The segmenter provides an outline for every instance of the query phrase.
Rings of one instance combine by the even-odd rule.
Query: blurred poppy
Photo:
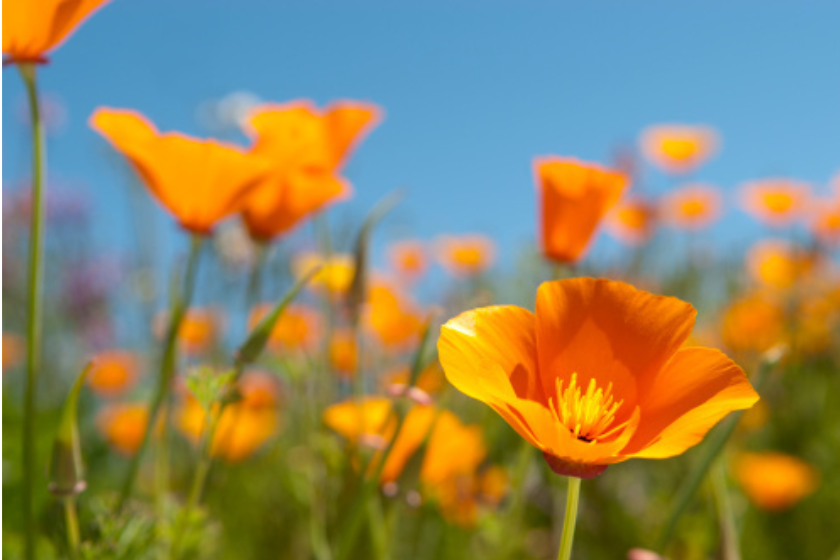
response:
[[[704,126],[672,125],[657,125],[649,127],[643,131],[640,139],[641,151],[651,163],[666,172],[677,174],[688,173],[694,170],[707,161],[712,154],[717,150],[718,142],[717,133],[711,128]]]
[[[748,498],[761,509],[776,511],[788,509],[815,491],[819,483],[819,475],[813,466],[791,455],[773,452],[743,453],[735,459],[734,474]]]
[[[109,0],[5,0],[2,9],[2,32],[3,54],[7,56],[4,63],[46,63],[46,55],[56,48],[73,33],[76,27],[106,3]]]
[[[435,395],[441,392],[445,385],[445,378],[439,363],[435,361],[421,371],[416,381],[414,386],[430,395]],[[406,386],[410,380],[410,370],[408,366],[402,366],[384,375],[383,383],[388,387],[397,386]]]
[[[840,245],[840,195],[837,201],[831,200],[820,201],[813,205],[813,210],[810,215],[808,225],[815,238],[824,245],[830,247],[835,247]]]
[[[639,197],[628,197],[618,203],[606,214],[605,225],[610,234],[627,245],[643,245],[649,240],[655,228],[656,218],[656,208],[651,202]]]
[[[408,240],[394,243],[388,248],[388,255],[391,267],[402,280],[413,281],[417,279],[425,273],[428,267],[426,249],[423,243],[419,241]]]
[[[263,372],[251,371],[242,376],[238,383],[238,389],[241,399],[225,407],[218,421],[211,445],[211,455],[225,459],[229,462],[237,462],[249,457],[275,433],[279,425],[277,385],[271,375]],[[178,427],[188,439],[197,444],[207,426],[207,413],[198,401],[188,395],[181,407],[178,419]],[[212,413],[217,414],[218,407]]]
[[[348,198],[352,193],[352,187],[338,174],[353,147],[380,119],[381,111],[374,105],[349,101],[339,101],[320,111],[308,101],[298,101],[280,105],[269,104],[258,107],[251,113],[246,132],[255,139],[252,152],[273,162],[272,171],[247,198],[243,214],[245,223],[253,238],[267,241],[294,228],[300,221],[328,204]]]
[[[806,183],[785,179],[768,179],[745,184],[740,189],[742,207],[748,213],[766,225],[777,227],[789,226],[802,217],[808,206],[810,194],[810,186]]]
[[[441,236],[436,242],[434,248],[436,259],[451,275],[464,277],[475,276],[484,272],[492,265],[495,259],[495,243],[486,236],[478,235],[465,235],[461,236]]]
[[[110,445],[123,455],[130,456],[134,454],[141,444],[149,421],[149,410],[145,404],[113,404],[100,411],[97,417],[97,427]]]
[[[680,348],[694,326],[696,312],[691,305],[671,297],[656,296],[623,283],[601,279],[581,278],[542,283],[537,292],[536,313],[514,306],[494,306],[466,312],[444,324],[438,346],[440,360],[449,381],[462,392],[491,406],[524,438],[539,450],[556,473],[588,479],[603,472],[608,465],[632,458],[664,458],[674,456],[699,443],[707,431],[731,411],[749,408],[759,399],[740,368],[719,351],[707,348]]]
[[[120,350],[113,350],[98,353],[95,358],[92,369],[88,373],[86,381],[93,391],[104,397],[113,397],[123,394],[136,383],[139,371],[139,359],[134,353]]]
[[[814,257],[806,253],[804,249],[783,240],[766,239],[759,242],[749,249],[747,256],[747,267],[750,274],[755,281],[763,286],[775,289],[784,290],[792,287],[814,268]]]
[[[316,311],[310,307],[302,304],[290,304],[281,315],[274,327],[269,338],[269,347],[275,350],[298,350],[305,351],[312,350],[318,342],[321,335],[322,326],[320,317]],[[254,329],[265,316],[274,308],[274,304],[265,303],[253,308],[249,318],[249,329]]]
[[[182,320],[178,333],[178,339],[182,346],[183,350],[186,354],[195,356],[204,352],[215,342],[221,327],[221,320],[216,311],[209,308],[193,307],[186,312]],[[154,327],[155,336],[160,339],[165,335],[168,324],[168,313],[164,311],[159,313],[155,318]]]
[[[300,279],[317,267],[321,267],[308,284],[313,290],[325,292],[334,297],[345,295],[351,286],[355,272],[354,258],[348,254],[334,254],[325,260],[320,254],[312,252],[305,252],[293,257],[292,268],[296,277]]]
[[[247,153],[239,147],[210,139],[201,140],[178,133],[161,133],[147,120],[135,111],[100,108],[91,116],[90,125],[107,139],[113,147],[128,159],[145,184],[163,206],[167,208],[184,228],[196,234],[209,235],[217,223],[240,210],[246,196],[269,171],[268,162]]]
[[[666,194],[661,198],[659,206],[659,214],[664,222],[673,227],[689,230],[700,230],[714,223],[720,216],[722,203],[719,190],[712,186],[701,184],[691,184],[672,191]]]
[[[546,157],[535,159],[534,164],[540,210],[540,226],[543,250],[547,258],[558,262],[573,263],[583,257],[595,232],[606,213],[617,203],[628,184],[627,178],[619,173],[599,166],[568,158]]]
[[[331,406],[326,409],[323,416],[325,424],[355,445],[362,445],[373,448],[375,452],[371,466],[375,466],[381,458],[381,453],[393,437],[397,424],[391,400],[383,398],[367,398],[360,401],[354,400],[342,402]],[[411,457],[418,449],[428,434],[438,412],[432,407],[414,406],[407,413],[400,431],[383,467],[380,479],[381,484],[396,481]]]
[[[334,371],[342,378],[351,378],[355,376],[358,362],[358,354],[356,338],[352,330],[348,329],[342,329],[334,332],[329,345],[329,357],[330,363]]]
[[[2,367],[4,372],[8,369],[16,367],[22,360],[24,353],[24,343],[22,337],[16,334],[4,332],[2,335]]]
[[[374,282],[368,290],[364,319],[365,324],[383,346],[394,348],[403,348],[417,341],[424,323],[424,317],[414,303],[393,287],[383,282]]]
[[[775,302],[770,299],[759,294],[752,294],[735,301],[728,307],[723,318],[722,337],[725,346],[732,351],[752,351],[763,352],[782,342],[785,337],[785,321],[784,310]]]

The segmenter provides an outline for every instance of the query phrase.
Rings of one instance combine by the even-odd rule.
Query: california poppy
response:
[[[88,374],[86,380],[89,386],[100,396],[111,397],[119,395],[131,388],[137,381],[139,366],[139,359],[134,353],[121,350],[111,350],[97,354],[92,368]]]
[[[149,419],[149,410],[145,404],[113,404],[102,410],[97,417],[97,426],[109,444],[122,454],[128,456],[133,455],[141,445]]]
[[[318,342],[321,332],[321,318],[315,310],[303,304],[291,304],[283,312],[274,327],[269,337],[269,346],[276,350],[311,350]],[[273,304],[261,304],[253,309],[249,319],[249,328],[254,329],[257,325],[273,308]]]
[[[830,247],[834,247],[840,245],[840,196],[837,200],[826,200],[814,205],[814,209],[809,217],[809,227],[815,238],[822,244]]]
[[[767,239],[759,242],[750,248],[747,254],[747,267],[750,274],[756,282],[763,286],[780,290],[788,289],[804,278],[807,273],[812,270],[815,264],[813,255],[808,254],[804,249],[783,240]]]
[[[759,399],[741,369],[720,351],[699,347],[680,348],[694,326],[696,312],[691,305],[671,297],[656,296],[623,283],[600,279],[580,278],[542,283],[537,292],[536,313],[514,306],[494,306],[468,311],[444,324],[438,344],[439,358],[449,381],[460,391],[491,406],[528,442],[540,450],[556,473],[588,479],[601,473],[611,464],[634,458],[664,458],[677,455],[701,441],[706,432],[731,411],[749,408]]]
[[[346,294],[352,283],[355,273],[355,266],[353,256],[348,254],[334,254],[326,258],[315,252],[304,252],[295,256],[292,261],[292,270],[298,279],[302,278],[316,268],[321,267],[307,285],[315,291],[324,292],[333,297],[340,297]]]
[[[365,325],[380,343],[384,346],[394,348],[403,348],[418,340],[424,321],[424,317],[412,300],[405,294],[387,283],[382,281],[372,283],[368,290],[364,318]]]
[[[107,139],[113,147],[127,158],[143,181],[160,203],[170,211],[184,228],[196,234],[209,235],[219,221],[239,211],[246,196],[269,171],[269,164],[260,158],[249,154],[239,147],[210,139],[201,140],[178,133],[161,133],[139,113],[132,111],[100,108],[91,116],[90,125]]]
[[[16,367],[20,362],[24,354],[24,343],[22,337],[16,334],[3,332],[2,337],[2,367],[4,372],[8,369]]]
[[[756,293],[747,295],[732,302],[726,310],[723,318],[722,333],[723,342],[728,349],[739,352],[750,351],[763,352],[783,342],[785,338],[785,316],[784,309],[773,299],[761,293]]]
[[[45,56],[60,45],[80,24],[109,0],[8,0],[3,2],[2,13],[3,31],[3,53],[8,57],[5,62],[18,63],[47,63]]]
[[[356,337],[353,331],[349,329],[339,329],[334,332],[329,343],[329,360],[332,367],[336,374],[342,378],[349,379],[355,377],[358,361],[358,351]]]
[[[744,453],[736,458],[734,471],[737,479],[748,498],[760,508],[771,511],[781,511],[789,508],[815,491],[819,483],[819,475],[814,467],[798,458],[790,455],[774,452]]]
[[[620,173],[574,159],[548,157],[535,159],[534,165],[540,208],[540,227],[543,252],[551,260],[567,263],[577,262],[584,255],[597,228],[609,209],[617,203],[628,184],[627,178]]]
[[[671,191],[661,198],[659,204],[659,214],[664,222],[671,226],[676,228],[695,231],[707,227],[713,223],[720,217],[722,202],[721,194],[716,187],[703,184],[690,184]]]
[[[474,276],[485,272],[493,263],[495,259],[495,243],[485,235],[474,235],[450,236],[441,236],[435,243],[435,255],[439,263],[452,275],[464,277]]]
[[[806,183],[785,179],[766,179],[745,184],[740,188],[741,204],[744,210],[763,223],[774,227],[789,226],[803,216],[807,208],[810,196],[810,186]]]
[[[221,329],[222,321],[217,311],[209,308],[194,307],[187,310],[181,322],[178,332],[178,340],[181,344],[185,353],[194,356],[205,352],[216,340]],[[154,332],[158,338],[163,338],[168,322],[168,316],[167,312],[161,312],[155,317]]]
[[[704,126],[674,125],[657,125],[646,128],[640,138],[641,150],[649,161],[664,171],[671,173],[687,173],[693,171],[705,162],[717,150],[718,140],[717,134],[712,128]]]
[[[426,251],[424,244],[418,241],[412,240],[407,240],[392,244],[388,250],[388,255],[391,267],[400,278],[409,281],[414,281],[425,273],[428,266]]]
[[[294,228],[301,220],[330,203],[348,198],[352,192],[351,186],[338,174],[354,145],[379,121],[381,111],[375,105],[341,100],[320,111],[308,101],[297,101],[281,105],[266,105],[256,108],[249,117],[247,131],[254,139],[252,152],[273,162],[272,171],[247,198],[243,214],[245,223],[253,238],[263,241],[267,241]]]
[[[610,234],[627,245],[642,245],[649,240],[655,228],[656,220],[656,210],[654,205],[646,199],[639,197],[631,197],[621,201],[612,208],[606,216],[605,225]]]

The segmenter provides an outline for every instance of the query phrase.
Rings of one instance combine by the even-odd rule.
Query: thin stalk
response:
[[[722,560],[741,560],[738,535],[731,501],[727,486],[725,467],[722,460],[718,460],[717,464],[713,467],[712,478],[713,490],[717,506],[721,530]]]
[[[568,485],[565,514],[558,556],[558,560],[570,560],[577,517],[581,479],[576,477],[568,477]]]
[[[26,87],[30,109],[32,128],[32,181],[28,287],[26,378],[23,411],[23,516],[25,535],[25,560],[34,560],[37,528],[34,512],[34,478],[38,470],[35,445],[37,393],[38,374],[41,368],[41,333],[43,278],[44,193],[46,148],[37,90],[36,65],[26,63],[18,65]]]
[[[177,365],[177,335],[184,317],[191,302],[196,280],[198,264],[203,239],[197,235],[193,235],[181,294],[174,298],[171,307],[168,328],[166,334],[160,372],[159,382],[151,403],[148,423],[145,430],[143,439],[137,451],[132,458],[127,476],[123,485],[117,510],[121,510],[126,501],[130,497],[144,452],[147,447],[161,408],[168,398]]]
[[[263,272],[268,256],[268,244],[265,242],[255,242],[256,252],[250,274],[246,298],[246,311],[250,311],[260,300],[262,296],[262,282]]]
[[[68,542],[72,559],[78,558],[80,542],[80,532],[75,498],[69,497],[63,500],[64,506],[67,534]]]
[[[208,473],[212,464],[209,451],[202,448],[198,464],[193,479],[188,499],[177,520],[172,544],[171,555],[172,560],[179,558],[181,545],[190,514],[199,502]],[[202,437],[202,446],[209,449],[209,444],[212,440],[212,434],[205,439],[204,434],[210,432],[215,433],[215,421],[213,427],[204,430]]]

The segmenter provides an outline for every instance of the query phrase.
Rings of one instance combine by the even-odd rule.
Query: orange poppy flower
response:
[[[560,474],[588,479],[603,472],[609,465],[633,458],[664,458],[677,455],[701,441],[706,432],[730,411],[750,408],[759,398],[738,366],[717,350],[699,347],[680,348],[693,328],[696,312],[691,305],[671,297],[656,296],[620,282],[586,277],[542,283],[537,292],[536,313],[514,306],[494,306],[466,312],[444,324],[438,346],[440,360],[449,381],[462,392],[491,406],[529,443],[541,450],[551,468]]]
[[[763,453],[743,453],[736,459],[734,472],[737,479],[748,498],[760,508],[771,511],[779,511],[787,509],[814,492],[819,484],[819,474],[811,465],[793,456],[774,452]]]
[[[355,273],[355,266],[353,256],[348,254],[332,254],[329,259],[324,259],[320,254],[312,252],[304,252],[294,257],[292,263],[293,272],[298,279],[302,278],[317,267],[321,267],[307,285],[315,291],[322,291],[334,297],[345,295],[351,286]]]
[[[780,290],[785,290],[791,288],[807,274],[814,267],[814,260],[812,256],[805,253],[804,249],[782,240],[767,239],[759,242],[749,249],[747,256],[747,267],[750,274],[756,282],[763,286]]]
[[[354,377],[356,373],[358,358],[358,352],[356,338],[352,330],[346,329],[342,329],[334,332],[329,346],[329,357],[330,363],[334,371],[341,377],[347,379]]]
[[[610,234],[627,245],[637,246],[645,244],[651,237],[655,227],[656,217],[656,211],[655,206],[645,199],[637,197],[631,197],[619,202],[606,216],[605,225]]]
[[[3,3],[2,12],[3,29],[2,33],[3,53],[7,56],[6,63],[47,63],[45,56],[60,45],[86,19],[109,0],[8,0]]]
[[[418,339],[424,323],[424,318],[412,301],[406,296],[384,282],[374,282],[368,290],[364,319],[365,325],[383,346],[395,348],[403,348],[412,344]]]
[[[149,418],[149,410],[145,404],[113,404],[102,410],[97,417],[97,426],[109,444],[122,454],[128,456],[133,455],[141,445]]]
[[[291,304],[283,312],[274,327],[269,338],[269,347],[276,350],[302,350],[307,351],[313,349],[318,342],[322,328],[320,317],[316,311],[308,306],[301,304]],[[249,329],[254,329],[265,316],[274,308],[274,304],[266,303],[253,308],[249,318]]]
[[[19,335],[11,333],[2,333],[2,367],[4,372],[8,369],[13,368],[19,364],[24,354],[24,344],[23,340]]]
[[[277,411],[270,407],[251,407],[241,403],[236,403],[226,406],[218,422],[211,446],[211,456],[219,457],[229,462],[237,462],[245,459],[255,452],[276,433],[279,423]],[[206,412],[196,400],[188,398],[181,410],[178,420],[178,426],[184,435],[196,445],[199,441],[207,423]]]
[[[666,172],[678,174],[691,172],[704,163],[716,151],[718,144],[718,135],[712,128],[701,126],[673,125],[657,125],[646,128],[640,137],[641,150],[651,163]]]
[[[775,302],[759,294],[754,294],[735,301],[727,309],[723,318],[722,337],[725,346],[734,351],[752,351],[763,352],[782,342],[785,337],[785,317],[784,310]]]
[[[398,242],[391,245],[388,251],[389,260],[392,268],[400,278],[409,281],[414,281],[425,273],[428,267],[426,249],[423,243],[418,241],[409,240]]]
[[[99,353],[95,359],[86,381],[93,391],[104,397],[113,397],[123,394],[135,384],[138,378],[139,360],[136,355],[127,351],[114,350]]]
[[[812,233],[816,239],[826,246],[833,247],[840,245],[840,195],[837,201],[831,200],[820,201],[814,205],[814,209],[809,218],[809,226]]]
[[[461,236],[442,236],[435,242],[435,256],[439,263],[452,275],[464,277],[474,276],[485,272],[493,263],[495,259],[495,243],[486,236],[478,235],[465,235]]]
[[[248,133],[256,140],[251,153],[270,159],[274,163],[272,171],[247,198],[243,214],[245,223],[253,238],[267,241],[294,228],[301,220],[331,203],[349,198],[353,192],[351,186],[338,174],[353,147],[380,119],[381,111],[374,105],[348,101],[334,103],[322,111],[307,101],[297,101],[282,105],[265,105],[257,108],[249,118]]]
[[[547,157],[535,159],[534,165],[540,208],[542,247],[547,258],[558,262],[573,263],[583,257],[595,232],[606,213],[617,203],[628,184],[628,179],[620,173],[573,159]]]
[[[745,211],[766,225],[778,227],[790,225],[803,216],[809,202],[810,192],[810,186],[806,183],[783,179],[768,179],[745,184],[741,188],[741,205]]]
[[[376,449],[378,455],[386,447],[393,436],[396,428],[396,417],[393,413],[392,402],[384,398],[367,398],[360,401],[355,400],[347,401],[330,406],[325,411],[323,416],[325,424],[355,445],[364,445]],[[437,414],[435,408],[423,406],[414,406],[405,417],[402,428],[384,465],[380,479],[381,484],[396,481],[413,454],[417,451],[431,428]],[[375,465],[380,459],[376,456],[371,466]]]
[[[247,153],[239,147],[210,139],[201,140],[178,133],[161,133],[139,113],[133,111],[100,108],[91,116],[90,125],[107,139],[115,149],[127,158],[143,181],[160,203],[170,211],[184,228],[196,234],[209,235],[217,223],[240,210],[246,196],[270,170],[268,162]]]
[[[701,184],[691,184],[670,192],[661,198],[659,208],[659,213],[663,221],[673,227],[689,230],[699,230],[709,226],[721,216],[722,198],[718,189],[712,186]]]
[[[415,387],[430,395],[435,395],[440,393],[444,389],[445,378],[439,363],[435,361],[424,369],[419,375],[415,383]],[[405,387],[410,380],[410,369],[406,366],[402,366],[390,372],[384,376],[384,383],[386,387]]]

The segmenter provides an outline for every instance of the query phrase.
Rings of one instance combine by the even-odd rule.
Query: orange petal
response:
[[[545,393],[554,395],[557,377],[568,383],[573,373],[577,373],[579,385],[586,386],[593,377],[601,388],[612,382],[615,399],[624,401],[615,422],[626,422],[636,405],[637,393],[642,396],[653,377],[679,348],[691,332],[697,313],[691,305],[672,297],[657,296],[637,289],[628,284],[601,279],[578,278],[543,283],[538,289],[536,307],[536,333],[540,374]]]
[[[381,119],[382,112],[380,108],[372,104],[343,101],[332,104],[323,116],[334,158],[334,167],[340,167],[353,146],[362,140],[365,134],[378,124]]]
[[[640,396],[639,405],[642,410],[642,420],[633,438],[621,454],[627,456],[645,458],[664,458],[677,455],[700,442],[706,433],[719,421],[731,411],[746,409],[758,401],[759,397],[740,368],[720,351],[707,348],[685,348],[678,351],[653,380],[647,393]]]

